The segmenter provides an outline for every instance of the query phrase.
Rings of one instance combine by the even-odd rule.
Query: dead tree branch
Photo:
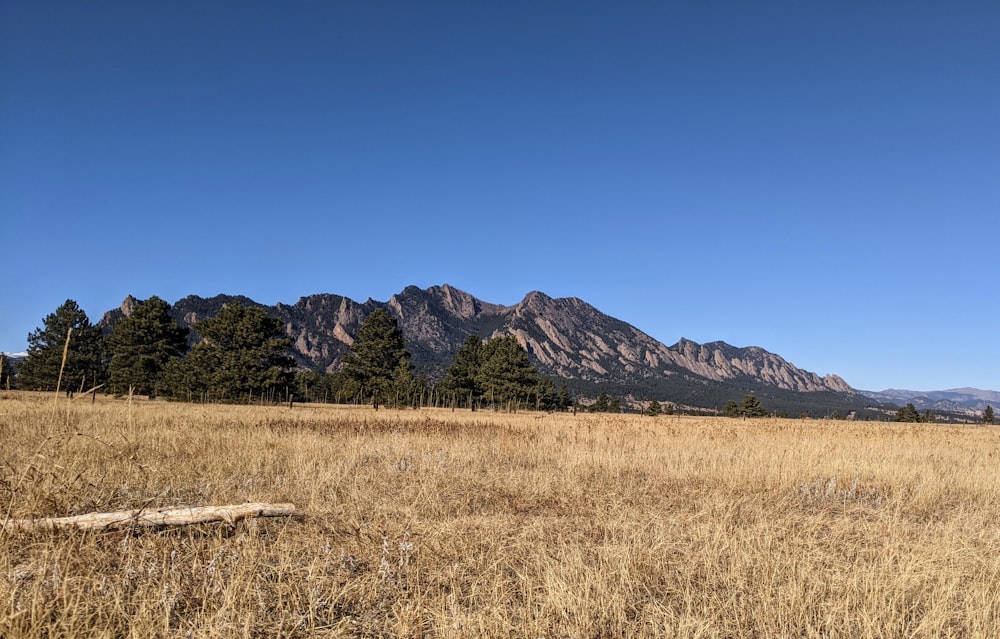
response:
[[[179,526],[212,522],[224,522],[231,525],[244,518],[269,517],[299,517],[303,514],[290,503],[246,503],[237,505],[174,508],[92,513],[74,516],[32,519],[18,519],[0,520],[0,528],[8,531],[23,530],[63,529],[68,528],[82,530],[108,530],[135,527],[150,527]]]

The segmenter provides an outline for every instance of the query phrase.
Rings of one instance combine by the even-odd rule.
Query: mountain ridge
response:
[[[919,410],[926,411],[962,413],[969,415],[979,415],[987,406],[1000,407],[1000,392],[967,387],[930,391],[919,391],[900,389],[886,389],[882,391],[858,391],[869,398],[878,402],[900,405],[911,403]]]
[[[182,325],[195,326],[198,320],[215,314],[224,304],[236,302],[259,307],[282,321],[293,344],[292,353],[300,367],[329,372],[336,371],[366,315],[377,308],[384,308],[397,319],[413,356],[411,361],[433,381],[442,377],[455,352],[470,334],[487,338],[512,334],[543,373],[570,381],[580,393],[597,392],[601,389],[709,408],[720,408],[724,398],[737,399],[752,391],[778,405],[819,407],[829,411],[854,411],[872,402],[836,375],[821,376],[803,369],[758,346],[738,347],[719,341],[702,344],[683,338],[669,347],[627,322],[608,315],[578,297],[553,298],[540,291],[531,291],[517,304],[503,305],[485,301],[446,283],[423,289],[410,285],[383,302],[368,298],[363,304],[340,295],[324,293],[300,297],[294,304],[264,305],[244,296],[218,295],[207,299],[192,294],[174,303],[172,312]],[[106,327],[125,314],[135,300],[130,295],[118,310],[109,311],[101,321]]]

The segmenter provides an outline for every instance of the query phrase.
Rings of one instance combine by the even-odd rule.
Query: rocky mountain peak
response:
[[[470,320],[484,313],[491,314],[499,312],[503,307],[493,304],[485,303],[466,292],[447,284],[439,286],[433,286],[426,290],[427,296],[438,301],[441,309],[461,319]]]
[[[141,302],[130,294],[129,293],[123,301],[119,308],[119,309],[124,317],[129,317],[133,312],[137,306],[141,304]]]
[[[539,291],[531,291],[522,300],[521,304],[530,306],[533,305],[540,306],[552,301],[553,298]]]
[[[854,392],[854,390],[844,379],[837,375],[833,374],[827,374],[822,378],[826,386],[838,392]]]
[[[238,302],[265,308],[268,313],[282,321],[293,344],[293,353],[301,367],[335,372],[367,315],[377,308],[384,308],[396,318],[408,342],[413,364],[432,380],[440,378],[456,352],[470,334],[488,338],[511,334],[522,344],[543,373],[583,383],[601,385],[607,388],[643,388],[665,400],[711,406],[716,396],[739,397],[748,390],[764,392],[841,394],[847,403],[858,395],[837,375],[820,376],[798,368],[776,355],[756,346],[740,348],[719,341],[702,344],[683,338],[670,348],[627,323],[607,315],[579,298],[553,298],[540,291],[531,291],[514,307],[485,302],[448,284],[423,289],[411,285],[382,303],[369,298],[363,305],[343,296],[328,294],[305,296],[293,305],[262,306],[246,298],[221,295],[206,299],[191,295],[175,303],[172,314],[185,326],[215,314],[226,303]],[[131,296],[122,307],[107,314],[120,317],[137,303]]]
[[[142,302],[130,294],[128,294],[119,307],[105,312],[97,324],[97,327],[104,332],[109,333],[114,324],[123,318],[131,315],[137,306]]]

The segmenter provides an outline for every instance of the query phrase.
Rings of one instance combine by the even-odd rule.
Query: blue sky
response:
[[[810,371],[839,374],[858,389],[1000,388],[997,263],[1000,228],[1000,2],[290,2],[62,2],[0,1],[0,234],[6,266],[0,281],[0,351],[21,351],[31,330],[68,297],[77,300],[94,321],[128,295],[176,300],[186,295],[243,294],[267,304],[322,292],[385,300],[406,286],[449,283],[493,303],[513,304],[531,290],[581,298],[670,345],[683,338],[765,348]]]

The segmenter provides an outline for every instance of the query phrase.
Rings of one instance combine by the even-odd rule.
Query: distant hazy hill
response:
[[[554,299],[540,292],[531,292],[517,305],[503,306],[483,301],[447,285],[424,289],[411,286],[382,303],[370,299],[362,303],[334,294],[310,295],[291,305],[265,306],[247,298],[222,295],[210,298],[189,296],[174,303],[174,315],[186,326],[217,313],[224,304],[234,302],[261,307],[284,322],[294,345],[294,355],[301,366],[323,371],[335,371],[367,314],[377,308],[386,308],[398,321],[409,342],[414,364],[432,379],[438,379],[465,338],[472,333],[485,338],[503,334],[514,334],[543,372],[568,380],[578,393],[606,392],[672,401],[691,406],[719,409],[729,398],[739,400],[746,392],[755,392],[767,409],[821,413],[858,411],[871,402],[836,375],[821,376],[798,368],[777,355],[757,347],[739,348],[720,342],[700,344],[684,339],[669,347],[630,325],[603,313],[578,298]],[[101,321],[106,327],[131,310],[136,300],[129,298]]]
[[[920,411],[929,410],[939,412],[951,412],[973,414],[980,414],[989,405],[1000,410],[1000,392],[970,388],[959,388],[950,390],[934,391],[916,391],[896,389],[889,389],[877,392],[873,391],[861,391],[864,395],[881,403],[890,403],[902,406],[910,402]]]

